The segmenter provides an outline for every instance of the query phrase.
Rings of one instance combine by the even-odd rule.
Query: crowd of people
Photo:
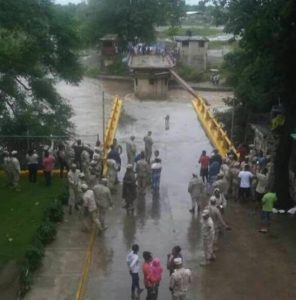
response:
[[[269,184],[269,175],[272,170],[272,164],[268,156],[257,150],[253,144],[248,147],[239,146],[239,155],[238,159],[234,153],[230,153],[224,158],[214,149],[211,157],[203,150],[198,161],[200,165],[200,175],[194,172],[188,184],[188,191],[191,197],[192,205],[188,212],[193,214],[198,213],[201,217],[201,230],[205,260],[200,265],[205,266],[215,261],[218,248],[219,238],[225,229],[231,230],[225,219],[225,214],[228,199],[245,203],[252,200],[262,207],[262,227],[259,232],[267,232],[273,207],[276,200],[276,194],[271,191]],[[60,169],[59,174],[62,179],[66,172],[69,189],[68,210],[69,214],[73,214],[75,210],[83,212],[82,230],[89,232],[94,225],[99,235],[108,228],[106,224],[106,214],[113,206],[112,192],[118,189],[118,172],[122,169],[121,156],[124,150],[115,138],[107,154],[106,163],[109,171],[104,172],[104,157],[103,148],[98,140],[94,148],[84,144],[79,139],[71,145],[59,143],[56,148],[52,145],[43,149],[41,159],[35,149],[29,150],[26,156],[29,181],[33,183],[37,182],[37,172],[41,164],[44,174],[44,179],[47,186],[52,185],[52,172],[57,162]],[[153,196],[159,194],[162,163],[158,149],[153,151],[154,142],[149,130],[143,139],[143,151],[137,151],[135,136],[131,136],[126,143],[127,164],[122,183],[122,198],[125,202],[123,207],[129,213],[134,214],[134,202],[139,197],[144,197],[150,185]],[[174,300],[181,300],[185,299],[191,280],[191,271],[183,267],[183,259],[180,246],[175,246],[167,259],[167,268],[170,274],[170,289]],[[152,253],[144,250],[143,255],[143,268],[144,284],[147,291],[147,300],[156,300],[158,295],[158,289],[162,276],[163,269],[159,258],[153,258]],[[19,191],[20,167],[17,151],[3,151],[3,166],[10,186]],[[134,299],[144,291],[140,286],[139,277],[140,263],[139,254],[139,245],[134,244],[131,251],[126,258],[132,280],[131,292]],[[169,130],[169,115],[165,119],[165,129]]]

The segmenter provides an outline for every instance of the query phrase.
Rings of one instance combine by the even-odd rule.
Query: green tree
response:
[[[69,134],[72,130],[72,125],[69,119],[71,115],[71,108],[56,91],[54,85],[56,79],[62,79],[72,84],[78,83],[82,75],[82,71],[75,51],[79,44],[72,19],[61,11],[48,0],[14,0],[6,1],[0,0],[0,95],[1,99],[0,108],[0,135],[10,135],[14,134],[23,135],[29,130],[31,134],[53,134],[62,135]]]
[[[288,166],[292,143],[290,136],[296,125],[296,55],[296,2],[292,0],[263,0],[259,1],[232,0],[221,3],[226,12],[227,20],[225,30],[240,37],[239,48],[236,52],[228,54],[226,58],[225,68],[229,81],[233,84],[236,96],[243,106],[247,108],[250,113],[267,112],[271,110],[272,105],[277,104],[280,98],[286,112],[286,121],[280,134],[280,141],[275,160],[275,182],[274,187],[278,194],[281,206],[285,207],[289,206],[289,190],[288,185],[289,181]]]
[[[177,25],[185,7],[184,0],[89,0],[89,11],[92,38],[93,42],[98,42],[99,38],[108,33],[113,33],[118,34],[121,39],[125,42],[129,41],[133,41],[137,38],[143,41],[153,41],[155,37],[155,33],[154,26],[167,23],[173,26]]]

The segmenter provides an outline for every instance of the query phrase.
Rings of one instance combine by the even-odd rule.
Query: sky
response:
[[[61,4],[75,3],[76,4],[82,2],[82,0],[55,0],[56,3]],[[196,4],[200,1],[198,0],[186,0],[186,3],[189,4]]]

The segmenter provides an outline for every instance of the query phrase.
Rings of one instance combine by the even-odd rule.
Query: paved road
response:
[[[121,207],[121,200],[119,196],[116,200],[115,209],[111,212],[108,219],[109,227],[104,236],[96,241],[94,252],[94,257],[85,299],[89,300],[102,299],[130,299],[130,280],[125,261],[126,255],[132,243],[137,242],[142,250],[149,250],[156,256],[160,257],[164,265],[166,261],[166,256],[172,247],[177,244],[181,245],[186,265],[193,269],[195,285],[197,287],[198,266],[202,256],[199,229],[199,220],[188,212],[190,202],[187,192],[187,185],[193,171],[197,169],[196,156],[203,148],[210,151],[211,147],[198,122],[190,102],[147,102],[125,101],[124,108],[129,117],[124,114],[117,135],[122,145],[128,139],[131,134],[135,134],[139,151],[143,146],[142,138],[148,129],[153,131],[154,149],[159,149],[163,163],[163,169],[161,181],[160,199],[153,200],[149,192],[145,200],[138,200],[135,217],[127,216],[125,211]],[[168,289],[168,274],[166,270],[160,288],[160,294],[159,299],[166,300],[171,299]],[[171,119],[170,130],[164,131],[164,116],[169,113]],[[193,287],[192,294],[197,295],[198,290]],[[125,161],[125,152],[123,157]]]

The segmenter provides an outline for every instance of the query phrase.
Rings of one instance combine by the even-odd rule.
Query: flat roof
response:
[[[186,41],[203,41],[208,42],[209,40],[205,37],[194,35],[196,36],[174,36],[174,40],[177,41],[181,41],[179,42]]]
[[[163,57],[160,55],[132,55],[134,56],[130,56],[128,64],[129,67],[133,69],[169,69],[174,67],[174,63],[173,62],[167,54]]]

